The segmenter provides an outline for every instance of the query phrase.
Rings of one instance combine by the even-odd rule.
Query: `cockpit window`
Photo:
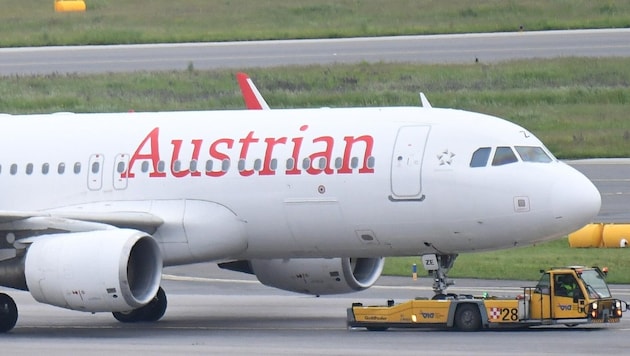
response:
[[[527,146],[516,146],[515,148],[521,158],[523,162],[529,162],[548,163],[552,161],[552,160],[542,148],[543,147]]]
[[[492,163],[493,166],[498,166],[513,163],[518,161],[513,151],[510,147],[497,147]]]
[[[491,149],[490,147],[483,147],[478,149],[473,153],[470,164],[470,167],[485,167],[488,161],[490,155]]]

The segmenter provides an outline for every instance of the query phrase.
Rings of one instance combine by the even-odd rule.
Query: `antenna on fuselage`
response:
[[[428,109],[432,108],[431,104],[430,103],[426,97],[421,91],[419,94],[421,102],[421,106]]]

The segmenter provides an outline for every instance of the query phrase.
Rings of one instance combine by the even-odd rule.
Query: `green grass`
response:
[[[630,276],[627,272],[630,268],[630,250],[618,248],[570,248],[566,238],[529,247],[524,247],[491,252],[462,254],[457,259],[454,266],[448,274],[449,278],[479,278],[483,279],[536,280],[540,277],[540,269],[573,265],[609,267],[607,283],[630,284]],[[396,275],[411,276],[411,267],[415,262],[418,266],[419,276],[423,273],[419,257],[388,258],[384,270],[384,275]]]
[[[630,121],[627,116],[630,99],[630,61],[622,58],[568,58],[560,59],[519,61],[494,64],[440,65],[390,64],[386,63],[254,69],[248,71],[272,108],[419,105],[418,92],[423,90],[435,107],[449,107],[487,113],[502,117],[521,125],[533,132],[560,158],[617,157],[630,157]],[[232,71],[198,71],[191,67],[187,70],[155,73],[149,72],[85,75],[8,76],[0,79],[0,111],[11,113],[43,113],[59,111],[90,112],[150,111],[243,108],[244,104]]]
[[[4,1],[0,15],[0,47],[79,44],[101,44],[246,40],[297,38],[317,38],[446,33],[518,31],[521,26],[526,30],[630,27],[630,1],[559,0],[555,1],[537,0],[522,1],[514,0],[451,0],[447,1],[427,0],[422,1],[406,0],[296,0],[292,1],[270,0],[251,1],[243,0],[189,0],[183,1],[161,0],[85,0],[88,10],[84,13],[54,13],[52,0]]]

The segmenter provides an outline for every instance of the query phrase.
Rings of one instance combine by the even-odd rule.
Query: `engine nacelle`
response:
[[[337,294],[360,291],[372,286],[380,276],[384,265],[384,258],[333,258],[331,259],[289,259],[255,260],[250,261],[252,271],[261,283],[273,287],[289,291],[314,295]]]
[[[128,311],[145,305],[156,295],[161,280],[162,262],[159,246],[153,238],[145,233],[136,230],[122,229],[108,230],[50,235],[37,237],[28,248],[24,265],[24,272],[28,289],[37,301],[69,309],[90,312],[113,312]]]

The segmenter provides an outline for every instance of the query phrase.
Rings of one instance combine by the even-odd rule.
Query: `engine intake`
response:
[[[251,270],[261,283],[273,287],[294,292],[314,295],[337,294],[361,291],[373,285],[380,276],[384,265],[384,258],[333,258],[331,259],[289,259],[255,260],[250,261]],[[221,267],[231,269],[224,265]]]

